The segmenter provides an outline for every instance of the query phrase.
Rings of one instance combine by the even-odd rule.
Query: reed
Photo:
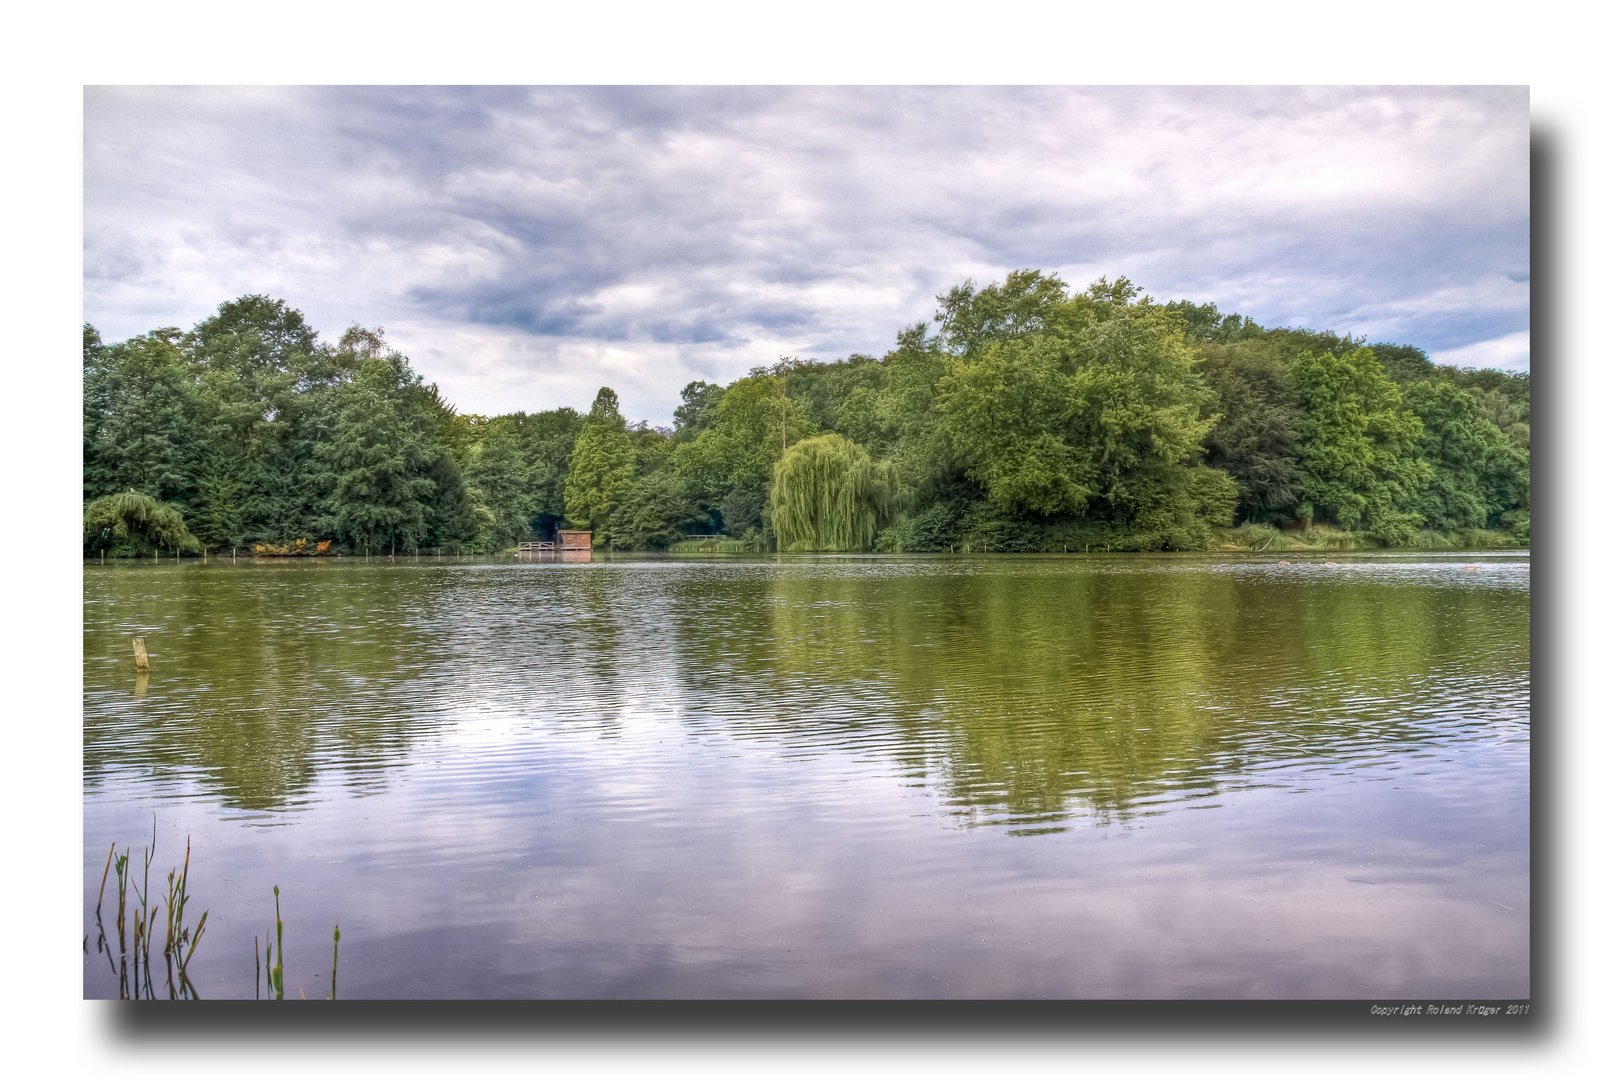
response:
[[[95,911],[99,921],[101,914],[101,910],[107,876],[111,866],[116,845],[115,843],[109,846],[109,852],[100,886],[98,893],[98,902]]]
[[[206,929],[210,911],[204,910],[193,925],[188,914],[192,899],[189,889],[190,837],[181,866],[168,872],[162,884],[161,906],[150,887],[150,871],[156,853],[156,826],[154,818],[153,843],[143,851],[143,873],[138,882],[132,873],[131,852],[117,853],[116,844],[110,846],[97,897],[95,916],[98,933],[98,952],[107,956],[110,973],[118,980],[121,999],[156,999],[152,973],[152,944],[161,936],[168,999],[200,999],[187,971]],[[266,936],[261,967],[258,935],[253,939],[255,999],[260,995],[260,970],[270,998],[285,999],[284,923],[280,910],[278,884],[274,888],[275,932],[273,942]],[[118,945],[116,961],[103,921],[102,911],[109,875],[116,888]],[[340,928],[334,924],[332,938],[333,948],[328,1000],[336,1000]],[[161,908],[164,930],[156,929]],[[88,953],[88,933],[83,944]]]
[[[150,887],[150,870],[156,855],[156,819],[151,845],[143,849],[143,871],[138,885],[130,872],[130,850],[118,856],[115,844],[110,848],[95,911],[98,933],[98,952],[104,952],[119,983],[120,999],[155,999],[151,953],[160,908]],[[208,913],[205,909],[195,926],[189,925],[184,911],[188,902],[189,836],[184,866],[167,874],[163,955],[165,963],[167,996],[171,999],[198,999],[186,969],[196,950],[206,925]],[[118,960],[114,963],[110,944],[101,918],[108,872],[115,876],[117,899]],[[129,903],[132,892],[135,903],[132,909]]]
[[[279,908],[279,886],[274,886],[276,920],[275,925],[276,939],[275,943],[276,957],[276,963],[270,971],[275,999],[282,1000],[284,996],[284,979],[283,924]]]

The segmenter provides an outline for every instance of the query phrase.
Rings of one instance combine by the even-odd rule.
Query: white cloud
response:
[[[1512,371],[1530,371],[1530,335],[1527,330],[1504,335],[1494,339],[1430,354],[1429,359],[1435,363],[1460,367],[1486,367]]]

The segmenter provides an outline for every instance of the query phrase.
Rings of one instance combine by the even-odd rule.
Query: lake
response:
[[[84,996],[118,997],[118,978],[97,948],[94,909],[110,843],[139,860],[156,833],[153,886],[190,851],[190,910],[211,912],[189,972],[202,998],[253,998],[255,949],[273,929],[279,885],[288,996],[324,997],[331,978],[332,926],[340,923],[339,998],[850,998],[1349,999],[1528,998],[1530,971],[1530,567],[1528,553],[1368,553],[1274,556],[597,556],[591,561],[348,558],[86,564],[84,571]],[[144,634],[152,671],[138,678],[129,640]]]

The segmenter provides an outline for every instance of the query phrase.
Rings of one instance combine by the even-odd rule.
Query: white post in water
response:
[[[143,637],[135,637],[132,641],[137,671],[149,671],[149,661],[145,646]]]

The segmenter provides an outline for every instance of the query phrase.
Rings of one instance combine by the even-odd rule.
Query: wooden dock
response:
[[[561,552],[589,552],[591,548],[591,533],[587,531],[559,530],[555,541],[520,542],[517,551],[518,555],[531,555],[554,554]]]

